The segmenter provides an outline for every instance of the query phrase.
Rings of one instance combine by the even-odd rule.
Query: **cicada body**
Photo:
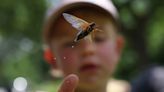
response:
[[[76,42],[82,39],[90,34],[94,29],[96,25],[94,22],[90,23],[89,23],[84,20],[74,16],[70,14],[64,13],[63,14],[64,18],[76,29],[80,32],[77,33],[75,40],[74,38],[74,42]]]

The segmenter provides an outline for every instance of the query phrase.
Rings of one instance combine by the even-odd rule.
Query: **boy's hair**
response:
[[[63,12],[68,12],[74,9],[78,9],[79,7],[79,9],[83,7],[84,8],[86,8],[91,9],[89,8],[96,10],[101,13],[104,12],[109,15],[110,15],[110,16],[113,21],[113,22],[117,22],[115,23],[119,28],[118,17],[119,19],[118,14],[118,13],[116,9],[111,0],[61,0],[61,1],[58,5],[58,6],[53,7],[48,10],[47,13],[46,18],[44,22],[43,31],[43,37],[44,47],[45,45],[44,49],[46,53],[47,47],[49,51],[50,54],[49,46],[48,46],[51,39],[52,34],[54,30],[53,31],[53,26],[56,20],[61,16]]]

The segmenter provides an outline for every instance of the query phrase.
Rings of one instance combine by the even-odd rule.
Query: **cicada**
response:
[[[64,19],[70,23],[73,27],[79,31],[77,34],[75,40],[74,38],[74,42],[76,42],[86,37],[87,35],[91,40],[91,36],[92,35],[88,36],[96,27],[96,24],[93,22],[89,23],[86,21],[73,15],[67,13],[63,13]]]

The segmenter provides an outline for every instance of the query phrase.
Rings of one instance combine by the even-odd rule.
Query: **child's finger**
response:
[[[78,83],[78,80],[79,82],[78,76],[74,75],[75,74],[71,74],[67,76],[64,80],[61,86],[60,87],[58,92],[74,92],[75,89]]]

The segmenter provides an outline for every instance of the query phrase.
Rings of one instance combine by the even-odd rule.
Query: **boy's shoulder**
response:
[[[129,92],[130,90],[130,85],[127,81],[123,80],[119,80],[111,78],[108,82],[107,87],[107,92]]]

